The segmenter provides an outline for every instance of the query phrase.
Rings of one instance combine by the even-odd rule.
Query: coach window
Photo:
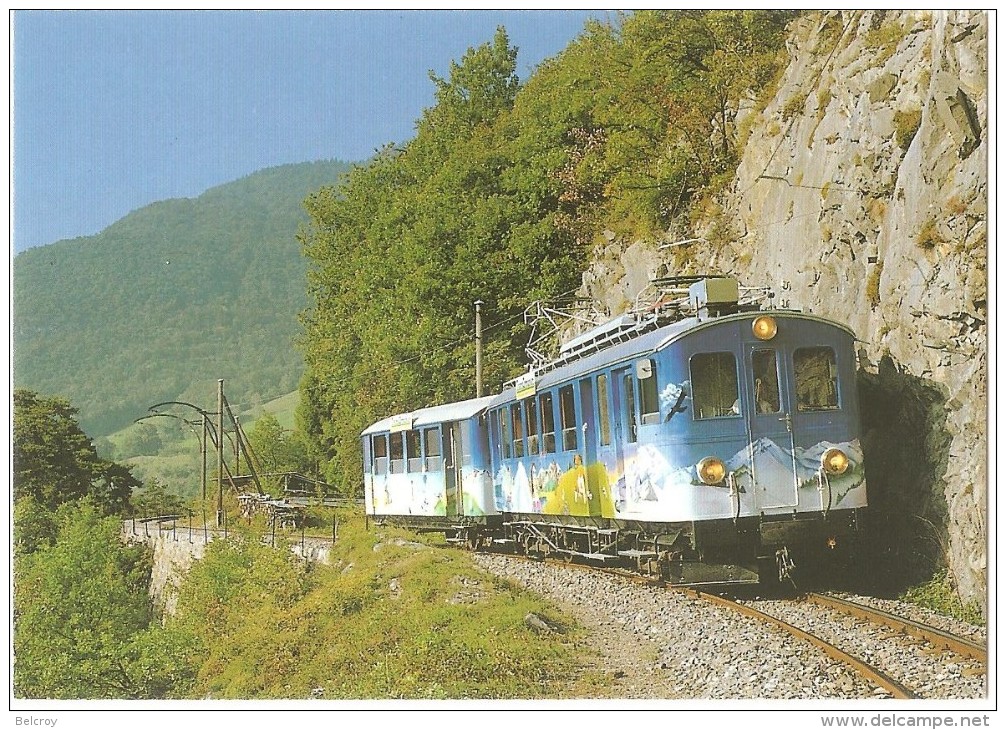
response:
[[[575,410],[575,404],[573,390],[573,385],[562,387],[559,392],[560,406],[560,421],[562,432],[563,451],[568,451],[578,449],[578,431]]]
[[[509,410],[504,408],[497,411],[497,415],[500,425],[500,442],[502,458],[511,459],[513,437],[510,425]]]
[[[403,441],[403,434],[400,432],[390,434],[391,448],[391,474],[404,473],[405,467]]]
[[[641,424],[660,424],[659,403],[655,365],[651,365],[650,376],[639,380],[640,396]]]
[[[426,471],[440,471],[442,467],[441,450],[441,438],[438,428],[426,428],[423,433],[423,437],[425,448],[425,455]]]
[[[736,359],[731,352],[695,354],[691,359],[690,366],[693,412],[695,419],[702,419],[735,416],[740,414]]]
[[[470,466],[472,462],[473,445],[471,435],[471,427],[466,423],[462,423],[460,428],[461,438],[461,462],[462,466]]]
[[[798,411],[818,411],[839,409],[836,359],[834,351],[828,347],[798,348],[793,355]]]
[[[373,473],[376,475],[382,475],[387,473],[388,469],[388,458],[387,436],[382,434],[373,436]]]
[[[511,413],[513,429],[513,454],[515,458],[520,458],[524,456],[523,429],[523,422],[521,414],[521,403],[516,403],[511,406]]]
[[[777,413],[781,410],[776,354],[775,350],[757,350],[752,353],[752,366],[754,378],[756,412],[760,414]]]
[[[626,428],[625,435],[627,443],[635,443],[637,439],[636,409],[635,402],[634,379],[632,375],[626,373],[623,377],[624,407],[624,424]]]
[[[611,444],[611,426],[610,421],[609,398],[608,376],[604,374],[597,375],[597,391],[599,422],[600,445],[607,446]]]
[[[524,401],[525,409],[525,423],[527,431],[527,451],[528,455],[535,455],[539,453],[538,421],[537,420],[537,398],[532,397]]]
[[[542,430],[542,454],[556,453],[556,443],[555,424],[553,406],[553,397],[552,393],[543,393],[539,399]]]
[[[406,446],[407,466],[409,472],[418,472],[422,471],[422,462],[420,436],[420,432],[416,430],[410,430],[405,433]]]

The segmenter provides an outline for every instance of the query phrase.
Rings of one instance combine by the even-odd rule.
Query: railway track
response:
[[[818,593],[810,593],[805,596],[805,600],[818,605],[881,625],[902,633],[913,636],[935,646],[949,651],[987,666],[987,651],[986,647],[968,639],[954,635],[948,632],[879,609],[843,599]]]
[[[899,699],[930,699],[942,696],[929,680],[919,678],[926,673],[918,667],[963,667],[963,673],[972,677],[984,676],[988,655],[984,647],[972,641],[900,616],[862,604],[818,593],[810,593],[794,599],[778,600],[757,600],[737,599],[701,590],[667,586],[652,578],[619,569],[593,567],[549,558],[544,561],[559,566],[608,574],[637,584],[666,587],[768,624],[818,649],[832,660],[845,666],[887,696]],[[540,559],[516,555],[512,557],[531,562],[544,562]],[[858,637],[858,641],[849,641],[852,636]]]
[[[983,674],[987,665],[986,649],[972,641],[894,614],[862,604],[818,593],[810,593],[789,602],[797,605],[812,606],[848,616],[871,627],[880,627],[894,631],[876,638],[880,642],[906,642],[908,652],[917,651],[920,641],[932,648],[928,651],[923,650],[929,662],[941,662],[945,652],[951,652],[966,660],[979,664]],[[714,594],[686,589],[689,594],[774,625],[790,634],[819,648],[831,658],[848,666],[864,678],[897,699],[929,699],[925,691],[897,676],[904,669],[895,662],[866,659],[840,646],[843,633],[849,636],[849,627],[833,624],[832,637],[824,638],[820,629],[815,629],[813,633],[791,623],[792,619],[784,620],[771,612],[758,609],[750,602],[744,602]],[[779,606],[780,601],[766,601],[761,603]],[[978,673],[978,667],[970,667],[972,674]],[[808,613],[803,619],[809,623],[811,618]],[[821,623],[819,617],[813,617],[815,623]]]

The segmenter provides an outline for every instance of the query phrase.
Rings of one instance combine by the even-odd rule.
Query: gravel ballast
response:
[[[890,695],[812,645],[757,620],[673,590],[634,583],[611,574],[490,554],[473,554],[474,561],[485,571],[510,579],[557,604],[587,629],[592,649],[598,654],[597,667],[610,682],[611,696],[627,699],[841,699],[884,698]],[[925,645],[909,644],[881,629],[860,629],[854,620],[820,608],[786,601],[755,601],[757,608],[838,644],[861,659],[897,669],[897,679],[927,698],[975,699],[985,697],[985,677],[974,662],[928,650]],[[973,627],[942,620],[943,629],[975,639]],[[898,602],[885,601],[883,609],[898,614]]]

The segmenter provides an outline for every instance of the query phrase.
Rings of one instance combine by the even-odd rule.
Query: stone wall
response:
[[[671,273],[727,272],[746,285],[772,287],[778,305],[801,309],[848,324],[858,334],[869,485],[878,558],[906,581],[941,567],[949,568],[962,598],[985,601],[987,549],[987,98],[987,15],[972,11],[835,11],[810,13],[794,22],[787,48],[791,60],[774,98],[763,111],[749,110],[743,124],[750,130],[731,190],[688,237],[700,240],[676,246],[609,240],[584,278],[584,291],[614,313],[625,309],[646,277]]]
[[[207,543],[219,539],[226,539],[223,532],[195,527],[191,529],[184,523],[138,523],[130,520],[123,524],[122,539],[127,542],[141,542],[150,546],[153,551],[153,564],[149,594],[155,606],[162,615],[173,615],[177,604],[178,595],[185,577],[195,561],[201,559],[205,554]],[[290,552],[306,560],[323,564],[329,564],[332,540],[318,538],[290,539]],[[264,537],[267,543],[270,537]]]

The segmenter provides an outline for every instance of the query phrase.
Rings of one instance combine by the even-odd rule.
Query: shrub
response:
[[[919,605],[942,614],[976,625],[982,625],[986,623],[980,606],[977,601],[963,601],[954,588],[952,577],[944,570],[933,576],[929,581],[910,588],[901,596],[902,600]]]

